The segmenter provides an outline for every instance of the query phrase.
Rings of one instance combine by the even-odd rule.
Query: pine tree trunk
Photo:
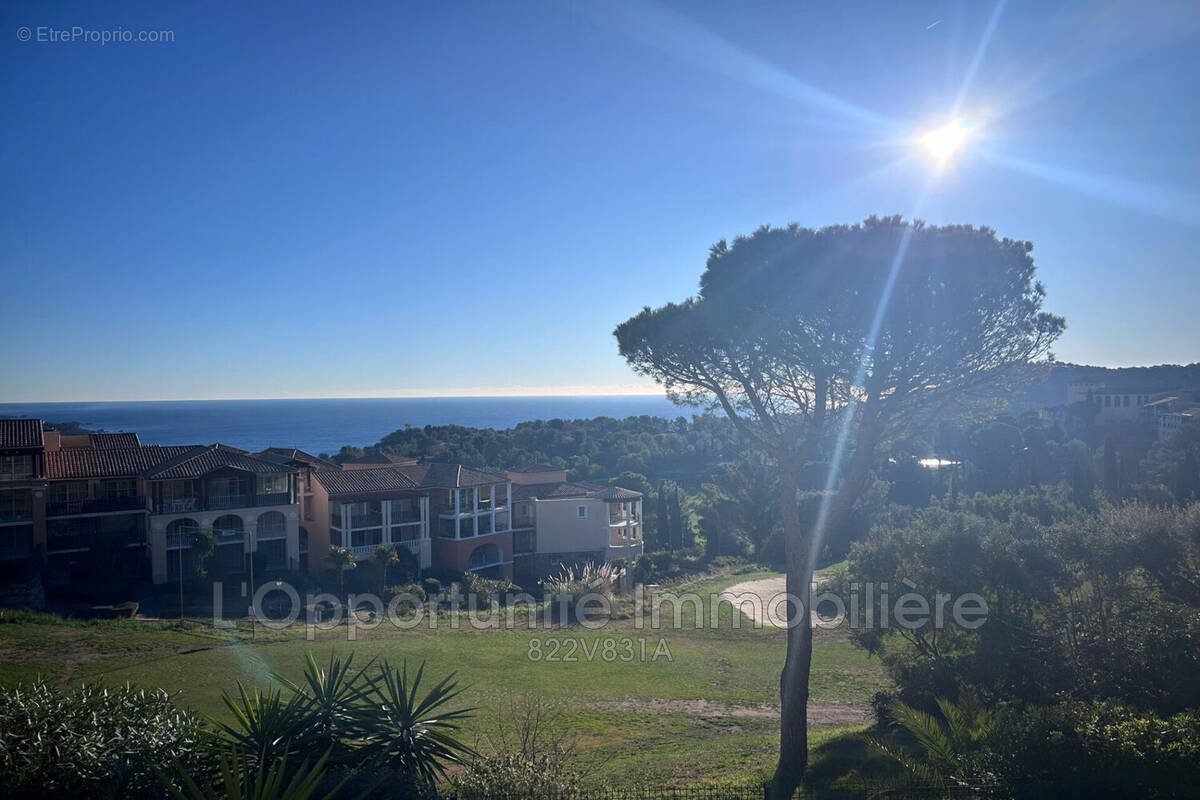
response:
[[[780,679],[781,719],[779,761],[772,781],[770,796],[773,800],[784,800],[793,796],[805,774],[808,752],[807,708],[813,643],[809,603],[811,588],[812,565],[809,537],[804,535],[799,518],[797,501],[798,469],[785,468],[781,477],[781,511],[783,515],[787,560],[786,590],[800,605],[790,601],[788,607],[789,621],[785,662]]]

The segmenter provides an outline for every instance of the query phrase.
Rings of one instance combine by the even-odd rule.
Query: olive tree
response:
[[[790,797],[804,775],[807,759],[807,706],[813,635],[807,614],[812,572],[824,533],[847,514],[866,482],[879,445],[921,417],[976,394],[1014,373],[1014,368],[1045,357],[1065,321],[1042,310],[1044,290],[1035,280],[1031,243],[997,238],[993,230],[963,225],[936,227],[895,217],[871,218],[860,224],[811,229],[798,226],[767,228],[712,247],[696,297],[639,313],[615,328],[619,351],[635,371],[657,380],[676,403],[721,409],[749,440],[769,456],[779,473],[781,526],[785,537],[788,593],[802,602],[805,612],[789,624],[785,662],[781,675],[781,741],[773,797]],[[829,491],[815,525],[805,530],[798,513],[797,492],[803,466],[819,454],[830,456]]]

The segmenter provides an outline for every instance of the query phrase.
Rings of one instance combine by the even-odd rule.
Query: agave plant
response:
[[[309,728],[306,737],[310,734],[322,748],[331,748],[334,759],[344,755],[347,748],[344,739],[352,735],[357,706],[364,700],[368,686],[366,673],[373,663],[374,658],[356,673],[353,669],[354,656],[353,652],[344,660],[331,652],[327,668],[321,669],[310,650],[306,655],[306,662],[301,683],[297,684],[279,673],[271,673],[272,679],[304,702],[304,712]]]
[[[159,777],[163,784],[177,800],[310,800],[315,797],[325,777],[328,752],[311,765],[306,761],[289,773],[286,754],[270,760],[260,760],[254,765],[234,748],[221,752],[218,761],[218,776],[214,785],[203,779],[198,781],[177,762],[173,763],[175,781],[160,772]],[[321,796],[321,800],[330,800],[337,795],[345,779]]]
[[[291,753],[309,753],[320,744],[320,735],[309,712],[307,698],[302,694],[294,693],[285,701],[279,689],[262,690],[257,687],[249,691],[239,682],[237,700],[224,693],[222,699],[234,718],[232,724],[213,718],[209,718],[216,730],[209,732],[221,746],[234,748],[246,756],[267,763]]]
[[[423,661],[410,680],[406,661],[398,670],[384,660],[371,681],[365,704],[358,706],[357,720],[366,750],[392,767],[419,777],[430,784],[439,776],[445,776],[447,766],[475,753],[458,737],[459,722],[473,715],[474,708],[449,708],[452,701],[462,693],[453,672],[422,695],[421,688],[425,665]]]

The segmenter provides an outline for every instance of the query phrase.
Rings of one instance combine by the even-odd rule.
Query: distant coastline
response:
[[[417,427],[452,424],[483,428],[504,428],[535,419],[647,416],[667,417],[690,416],[694,410],[676,406],[661,395],[562,395],[542,396],[268,399],[21,403],[0,403],[0,416],[35,417],[54,422],[76,422],[85,428],[137,432],[144,444],[204,444],[218,442],[253,451],[268,446],[295,447],[314,453],[334,452],[343,445],[370,446],[388,433],[409,424]]]

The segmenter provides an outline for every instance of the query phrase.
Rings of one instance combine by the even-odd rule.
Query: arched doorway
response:
[[[171,521],[166,528],[165,542],[168,579],[178,580],[180,576],[180,568],[182,563],[184,580],[187,580],[196,574],[197,563],[193,555],[194,536],[201,530],[199,525],[194,519],[182,518]]]
[[[212,527],[217,543],[212,560],[212,571],[217,575],[225,575],[242,572],[245,568],[245,551],[246,541],[244,523],[240,516],[233,514],[226,514],[214,520]]]
[[[280,511],[268,511],[258,517],[256,523],[256,542],[257,550],[262,556],[265,568],[269,570],[282,570],[287,568],[287,538],[286,519]]]

